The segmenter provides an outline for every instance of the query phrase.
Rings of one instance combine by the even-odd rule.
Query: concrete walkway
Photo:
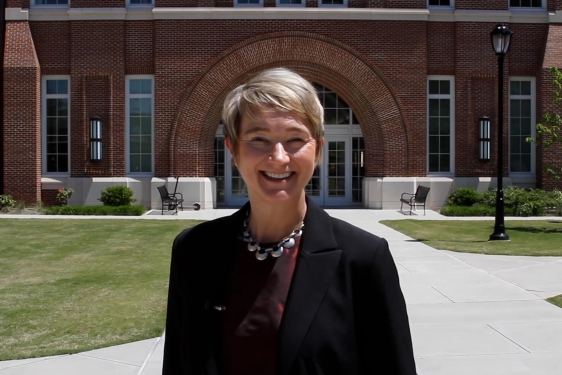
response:
[[[562,375],[562,309],[543,300],[548,297],[562,294],[562,257],[516,257],[469,254],[435,250],[379,223],[379,220],[411,218],[396,211],[349,209],[327,209],[329,213],[388,240],[400,274],[402,288],[406,298],[413,338],[418,374],[429,375],[445,374],[450,375]],[[103,375],[110,374],[155,375],[161,374],[163,344],[166,337],[162,337],[73,355],[0,362],[0,375]],[[235,210],[183,211],[177,216],[146,215],[142,219],[211,219],[229,214]],[[434,211],[428,211],[426,217],[413,215],[412,219],[448,220]]]

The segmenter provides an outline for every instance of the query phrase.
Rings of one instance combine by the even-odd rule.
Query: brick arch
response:
[[[400,104],[386,80],[376,67],[363,59],[360,55],[340,42],[316,34],[297,32],[284,32],[264,35],[246,41],[231,48],[215,61],[206,72],[202,73],[189,88],[182,98],[173,128],[170,143],[171,171],[173,175],[203,177],[213,175],[213,144],[223,102],[228,92],[257,72],[274,67],[287,67],[301,74],[309,80],[325,85],[339,94],[351,107],[359,120],[365,140],[367,176],[408,176],[408,136]]]

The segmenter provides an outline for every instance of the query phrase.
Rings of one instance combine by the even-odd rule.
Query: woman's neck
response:
[[[288,203],[287,204],[271,206],[267,205],[258,205],[252,206],[250,215],[249,226],[252,237],[255,241],[263,243],[276,242],[281,240],[288,235],[295,229],[299,228],[304,219],[307,208],[304,196],[296,205]]]

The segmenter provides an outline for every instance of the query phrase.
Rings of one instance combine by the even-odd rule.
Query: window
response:
[[[65,174],[69,174],[69,139],[70,134],[69,119],[70,121],[69,103],[70,99],[69,78],[64,76],[45,76],[42,81],[42,168],[44,173]]]
[[[428,140],[428,173],[453,173],[453,152],[452,154],[454,135],[454,78],[450,77],[430,77],[428,80]]]
[[[347,7],[347,0],[319,0],[318,5],[320,7]]]
[[[153,1],[151,0],[128,0],[127,4],[130,5],[135,6],[140,5],[144,5],[148,6],[153,5]]]
[[[436,6],[445,7],[450,7],[454,6],[454,0],[428,0],[428,1],[427,5],[430,7],[438,7]]]
[[[223,136],[219,137],[215,137],[214,147],[215,161],[214,170],[214,174],[216,181],[216,196],[217,204],[223,204],[226,202],[225,175],[225,149],[224,138]]]
[[[541,8],[545,7],[545,5],[546,1],[542,0],[510,0],[509,2],[509,6],[515,8]]]
[[[521,78],[513,77],[510,79],[509,96],[510,101],[509,106],[509,164],[511,173],[534,173],[534,149],[533,144],[526,141],[527,137],[534,137],[535,131],[535,109],[534,86],[534,78]]]
[[[128,76],[126,80],[126,111],[127,133],[127,169],[129,173],[153,174],[153,125],[154,121],[153,114],[153,80],[152,76]]]
[[[304,7],[306,4],[305,0],[276,0],[276,5],[279,7]]]
[[[234,0],[234,6],[238,6],[245,7],[243,6],[252,7],[258,7],[263,6],[263,0]]]
[[[51,6],[52,5],[59,5],[68,6],[69,2],[69,0],[34,0],[33,3],[33,5],[40,6],[47,5]]]

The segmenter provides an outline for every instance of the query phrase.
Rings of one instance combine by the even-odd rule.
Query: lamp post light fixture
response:
[[[90,125],[90,150],[91,154],[90,157],[92,161],[98,161],[102,160],[102,123],[100,117],[91,117],[89,121]]]
[[[504,59],[509,49],[511,42],[512,32],[507,25],[499,22],[494,28],[490,34],[491,38],[492,47],[498,58],[498,133],[497,138],[498,142],[497,155],[497,182],[496,207],[494,231],[489,238],[490,241],[509,241],[510,239],[505,231],[504,214],[504,206],[503,183],[502,179],[503,175],[503,79],[503,69]]]
[[[479,119],[479,159],[489,161],[490,159],[490,119],[487,117],[483,117]]]

